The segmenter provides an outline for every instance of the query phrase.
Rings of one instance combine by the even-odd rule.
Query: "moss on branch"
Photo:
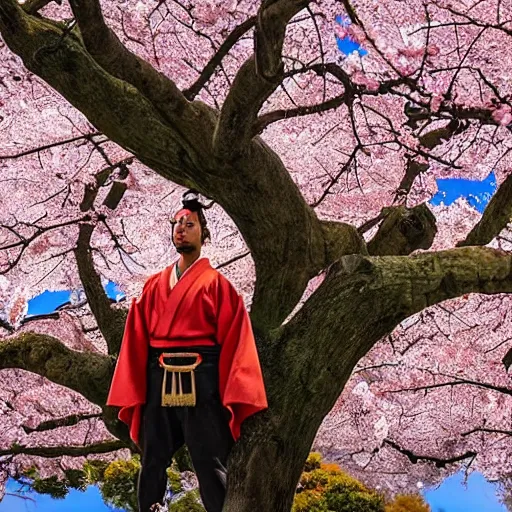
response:
[[[104,454],[126,448],[127,446],[124,442],[117,440],[113,440],[81,446],[47,446],[31,447],[15,444],[6,449],[0,449],[0,456],[9,455],[28,455],[46,458],[52,458],[64,456],[79,457],[97,454]]]
[[[401,206],[389,208],[385,215],[384,219],[376,234],[368,244],[368,252],[372,255],[407,255],[418,249],[427,249],[431,246],[437,231],[435,216],[425,204],[421,204],[411,209]]]
[[[67,387],[81,394],[94,404],[101,406],[105,404],[110,383],[114,368],[114,360],[108,356],[87,352],[78,352],[70,349],[57,339],[52,336],[28,332],[6,340],[0,343],[0,369],[11,368],[19,368],[42,376],[57,384]]]

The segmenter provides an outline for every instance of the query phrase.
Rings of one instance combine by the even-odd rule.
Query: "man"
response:
[[[119,418],[129,426],[131,438],[142,448],[142,466],[139,480],[138,495],[140,512],[147,512],[164,498],[167,482],[166,470],[175,452],[186,443],[198,478],[201,497],[207,512],[221,512],[225,494],[223,470],[231,448],[240,435],[240,424],[249,416],[267,407],[266,395],[251,325],[242,300],[228,280],[211,267],[208,260],[200,257],[202,244],[209,236],[202,206],[194,190],[184,194],[183,207],[172,219],[174,244],[180,256],[178,261],[147,280],[140,298],[132,302],[127,320],[122,344],[107,403],[121,407]]]

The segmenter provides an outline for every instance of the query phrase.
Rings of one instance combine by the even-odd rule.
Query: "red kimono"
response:
[[[183,275],[171,291],[170,286],[170,277],[174,264],[148,279],[139,300],[133,299],[128,316],[121,348],[106,405],[120,406],[119,419],[129,426],[131,438],[138,444],[142,407],[146,400],[146,369],[149,346],[158,348],[177,347],[190,348],[196,346],[220,345],[219,372],[219,390],[222,403],[230,412],[230,429],[235,440],[239,439],[241,423],[252,414],[267,408],[266,394],[251,324],[242,300],[228,280],[210,266],[208,259],[199,259]]]

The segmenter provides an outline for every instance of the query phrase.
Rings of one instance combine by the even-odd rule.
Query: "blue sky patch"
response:
[[[363,48],[356,42],[347,36],[343,38],[336,36],[336,42],[339,50],[346,56],[350,55],[352,52],[357,51],[361,57],[362,57],[368,54],[368,51]],[[335,19],[336,23],[337,23],[343,27],[348,27],[351,23],[349,17],[337,15]]]
[[[46,291],[28,301],[28,311],[27,316],[49,314],[55,311],[60,307],[70,302],[70,299],[73,292],[69,290],[65,290],[61,291]],[[117,302],[125,298],[125,294],[120,290],[116,283],[109,281],[104,287],[108,297]]]
[[[481,473],[475,472],[471,473],[465,483],[464,478],[464,472],[460,471],[444,480],[436,489],[428,490],[423,493],[433,512],[507,512],[506,507],[500,503],[497,494],[497,485],[489,482],[485,478]]]
[[[120,510],[108,506],[104,503],[98,488],[95,486],[90,486],[83,492],[71,488],[65,499],[53,499],[50,495],[39,494],[34,491],[29,491],[24,495],[30,499],[27,500],[15,495],[20,486],[14,479],[8,479],[6,488],[7,494],[0,503],[0,512],[107,512],[111,512],[115,510]]]
[[[467,200],[468,204],[482,214],[497,188],[496,176],[493,170],[487,177],[482,180],[473,180],[462,178],[446,178],[436,179],[438,191],[429,202],[436,206],[443,204],[449,206],[461,197]]]

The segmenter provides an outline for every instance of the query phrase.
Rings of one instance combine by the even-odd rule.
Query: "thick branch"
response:
[[[283,329],[280,335],[282,343],[275,344],[284,352],[279,358],[288,356],[291,360],[278,363],[287,368],[291,366],[302,368],[297,356],[308,370],[302,370],[301,381],[307,383],[308,389],[316,389],[319,395],[327,393],[321,401],[327,400],[325,414],[333,404],[346,381],[359,361],[375,343],[388,334],[403,320],[427,307],[467,293],[480,293],[489,294],[512,292],[512,255],[504,252],[487,248],[471,247],[411,256],[394,256],[376,257],[356,255],[344,257],[330,267],[323,283],[291,321]],[[276,363],[267,362],[273,369]],[[332,389],[334,380],[338,384]],[[272,358],[279,357],[273,352]]]
[[[325,242],[325,266],[327,266],[344,256],[350,254],[368,254],[366,245],[363,238],[353,226],[344,223],[327,221],[322,221],[321,224]]]
[[[113,309],[110,300],[104,290],[100,277],[95,268],[90,243],[91,238],[94,228],[92,224],[81,224],[79,230],[79,235],[76,247],[74,251],[81,283],[82,283],[92,312],[99,328],[106,341],[109,354],[117,354],[120,348],[126,319],[126,312]]]
[[[458,244],[460,246],[481,245],[485,245],[492,241],[512,220],[512,175],[511,173],[501,185],[487,206],[482,217],[468,235],[466,239]]]
[[[116,209],[123,197],[128,187],[126,183],[117,180],[112,183],[112,186],[106,198],[104,199],[103,204],[112,210]]]
[[[79,27],[83,40],[88,51],[103,68],[112,75],[131,84],[147,97],[168,121],[175,121],[187,106],[187,101],[173,81],[157,71],[151,65],[128,50],[106,24],[102,14],[99,0],[70,0],[70,4]]]
[[[258,12],[254,38],[255,42],[255,54],[245,62],[238,72],[228,95],[222,107],[214,138],[214,150],[216,155],[222,159],[228,161],[236,160],[240,153],[244,151],[255,133],[253,127],[259,111],[266,100],[279,85],[284,77],[284,67],[281,54],[287,25],[291,18],[309,4],[310,0],[263,0]]]
[[[429,165],[425,163],[418,162],[413,159],[409,159],[407,163],[406,172],[399,185],[395,197],[395,201],[399,199],[405,200],[410,191],[414,182],[419,175],[425,172],[429,169]]]
[[[135,154],[142,153],[144,163],[151,166],[158,162],[158,166],[181,170],[185,175],[190,169],[190,162],[186,162],[178,154],[185,142],[173,129],[162,122],[162,113],[139,91],[125,82],[115,78],[97,63],[85,49],[80,39],[72,32],[67,32],[58,24],[49,20],[27,15],[15,0],[4,0],[0,6],[0,31],[5,41],[11,50],[22,58],[26,67],[40,77],[61,94],[82,113],[109,138]],[[199,128],[200,136],[205,137]]]
[[[437,232],[436,221],[434,216],[430,210],[424,203],[411,209],[402,206],[390,208],[385,214],[384,219],[376,234],[368,244],[368,252],[372,255],[407,255],[418,249],[427,249],[431,246]]]
[[[419,136],[419,141],[421,145],[429,149],[432,149],[439,145],[443,144],[444,141],[448,141],[454,134],[458,134],[468,126],[463,124],[456,118],[450,121],[446,126],[435,129],[424,133]]]
[[[80,278],[92,312],[99,328],[106,341],[109,354],[117,354],[120,348],[126,316],[126,312],[121,310],[114,310],[101,282],[101,278],[95,267],[90,244],[95,225],[82,223],[79,228],[79,235],[76,247],[74,251]],[[100,188],[104,185],[115,166],[111,165],[95,175],[96,183],[91,186],[86,186],[80,208],[83,212],[92,209]],[[104,202],[109,208],[116,209],[126,190],[126,184],[115,180]],[[125,174],[128,174],[127,163],[131,163],[131,158],[129,161],[121,164],[125,166]]]
[[[27,13],[31,14],[34,14],[41,9],[53,1],[54,0],[28,0],[23,4],[23,8]],[[56,3],[61,4],[63,0],[55,0]]]
[[[96,405],[103,406],[106,400],[110,381],[113,373],[114,361],[110,357],[90,352],[84,353],[71,350],[66,347],[58,340],[51,336],[33,333],[24,333],[14,338],[10,338],[0,343],[0,369],[11,368],[18,368],[38,374],[57,384],[67,387],[79,393]]]
[[[28,455],[46,458],[52,458],[64,456],[79,457],[97,454],[104,454],[123,449],[128,447],[123,441],[113,440],[115,441],[108,441],[82,446],[63,446],[41,447],[29,447],[16,444],[7,449],[0,449],[0,456],[11,455]]]

